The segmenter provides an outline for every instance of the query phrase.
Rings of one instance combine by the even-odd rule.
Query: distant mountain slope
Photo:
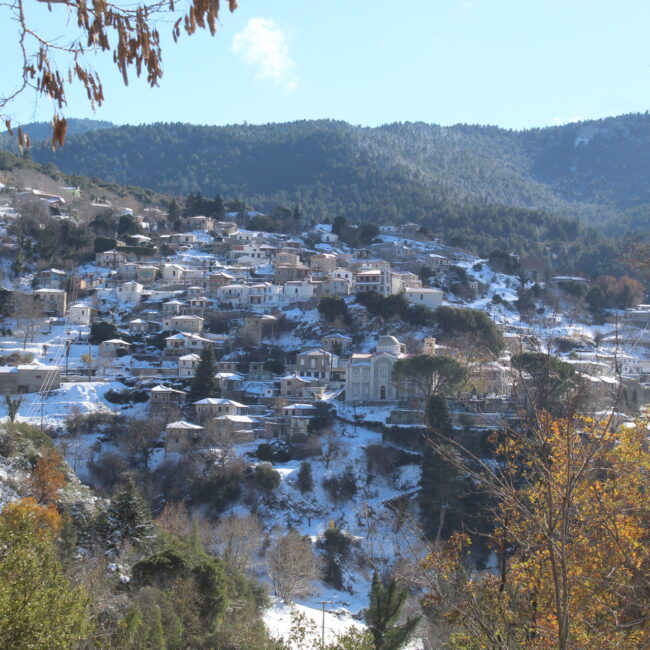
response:
[[[72,124],[66,147],[54,153],[46,146],[34,148],[32,154],[39,162],[54,162],[65,171],[92,175],[123,184],[135,184],[178,195],[194,191],[246,197],[265,209],[279,202],[307,202],[317,217],[344,211],[352,217],[370,214],[382,220],[422,217],[422,211],[393,199],[396,183],[416,191],[428,203],[432,201],[476,202],[540,209],[561,215],[603,222],[621,218],[625,210],[650,203],[650,116],[642,114],[519,132],[490,127],[459,125],[447,128],[420,123],[393,124],[375,128],[356,127],[336,121],[304,121],[282,124],[211,127],[176,123],[85,129],[90,124]]]
[[[622,230],[647,229],[650,224],[650,115],[626,115],[597,121],[518,132],[493,127],[460,125],[443,127],[421,123],[393,124],[375,128],[355,127],[343,122],[325,120],[263,125],[201,126],[173,123],[103,128],[70,135],[64,148],[55,152],[47,145],[35,145],[30,153],[37,162],[53,163],[68,173],[79,173],[123,185],[137,185],[178,196],[199,191],[206,195],[242,199],[267,212],[279,205],[300,204],[310,218],[320,219],[343,214],[353,221],[384,223],[414,221],[423,224],[436,234],[482,253],[500,247],[527,255],[542,256],[578,268],[585,267],[576,248],[576,238],[588,237],[592,245],[590,269],[601,241],[576,226],[575,219],[599,227],[608,234],[619,235]]]
[[[67,135],[70,136],[85,133],[89,131],[98,130],[115,126],[111,122],[98,120],[69,118],[67,128]],[[22,130],[28,134],[31,141],[35,143],[49,140],[51,136],[51,123],[47,122],[34,122],[21,126]],[[17,148],[15,141],[15,137],[6,132],[0,133],[0,148],[15,152]],[[14,131],[18,125],[14,125]]]

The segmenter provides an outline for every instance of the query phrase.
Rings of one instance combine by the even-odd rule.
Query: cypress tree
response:
[[[422,456],[419,499],[421,522],[427,536],[439,540],[444,532],[455,526],[458,508],[464,487],[457,467],[433,446],[428,444]],[[427,424],[440,442],[451,439],[453,431],[446,399],[443,395],[433,394],[427,402],[425,412]],[[451,455],[455,453],[455,449],[447,448],[446,454]]]
[[[375,650],[398,650],[406,643],[413,632],[419,621],[419,617],[409,617],[402,625],[396,625],[407,596],[407,590],[398,588],[394,577],[385,585],[375,572],[372,582],[369,607],[366,611],[366,622],[373,638]]]
[[[207,345],[202,349],[200,361],[196,368],[189,395],[190,402],[194,402],[205,398],[214,396],[216,393],[216,379],[215,381],[216,366],[214,352],[212,346]]]
[[[302,494],[312,491],[314,484],[311,464],[306,460],[301,462],[296,483],[298,488]]]
[[[146,503],[139,493],[132,478],[128,478],[122,489],[115,493],[111,499],[109,511],[112,526],[120,540],[128,539],[136,545],[143,545],[155,536],[155,526],[152,520],[150,512]]]

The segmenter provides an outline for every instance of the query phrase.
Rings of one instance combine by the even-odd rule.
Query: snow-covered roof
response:
[[[185,394],[185,391],[178,390],[162,385],[157,385],[151,389],[151,392],[162,393],[170,393]]]
[[[312,380],[308,378],[305,378],[296,374],[290,374],[280,378],[280,380],[295,380],[300,381],[304,383],[311,383]]]
[[[123,345],[128,345],[126,346],[132,345],[128,342],[120,339],[111,339],[103,341],[103,343],[108,343],[118,345],[118,344]]]
[[[323,355],[328,356],[332,354],[326,351],[321,348],[315,348],[310,350],[299,353],[297,356],[301,357],[308,356],[321,356]]]
[[[215,374],[215,378],[222,379],[228,379],[236,381],[244,381],[244,376],[238,373],[226,372],[219,372]]]
[[[193,405],[228,405],[233,406],[237,408],[248,408],[242,404],[232,400],[224,398],[204,398],[204,399],[194,402],[193,401]]]
[[[245,424],[252,424],[258,421],[250,416],[238,415],[222,415],[214,418],[216,420],[225,420],[238,423]]]
[[[169,423],[166,427],[166,429],[176,428],[176,429],[199,430],[203,430],[204,427],[182,420],[177,422]]]

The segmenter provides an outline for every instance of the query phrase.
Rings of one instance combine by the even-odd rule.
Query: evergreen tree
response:
[[[225,209],[221,195],[217,194],[214,200],[213,217],[219,220],[223,219],[225,215]]]
[[[297,478],[297,486],[302,494],[312,491],[314,484],[311,464],[306,460],[301,462]]]
[[[146,503],[139,493],[132,478],[129,477],[122,489],[116,492],[111,499],[109,510],[112,527],[119,541],[127,539],[136,545],[144,545],[155,537],[155,526],[152,520],[151,515]]]
[[[176,199],[172,199],[168,206],[168,221],[172,224],[176,222],[180,218],[181,214],[181,210],[179,205]]]
[[[217,390],[215,377],[216,371],[216,366],[214,352],[212,346],[206,344],[201,353],[201,358],[196,368],[189,395],[189,401],[194,402],[215,395]]]
[[[369,607],[366,611],[366,623],[373,637],[375,650],[397,650],[405,645],[419,621],[419,617],[407,618],[406,622],[400,625],[396,625],[407,596],[407,590],[398,588],[394,577],[385,586],[375,572],[372,582]]]
[[[439,540],[444,532],[454,528],[459,503],[462,497],[462,479],[455,465],[448,459],[447,454],[454,456],[455,450],[445,447],[447,453],[443,454],[434,446],[428,444],[421,461],[421,472],[419,498],[422,525],[428,537]],[[433,394],[427,402],[425,410],[427,424],[438,441],[451,438],[453,431],[445,395]]]

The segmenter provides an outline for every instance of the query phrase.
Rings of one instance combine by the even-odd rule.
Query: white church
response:
[[[383,336],[378,339],[376,352],[367,354],[359,353],[351,355],[346,378],[346,402],[371,401],[392,401],[398,399],[398,393],[392,381],[392,370],[396,361],[406,357],[404,346],[393,336]]]

